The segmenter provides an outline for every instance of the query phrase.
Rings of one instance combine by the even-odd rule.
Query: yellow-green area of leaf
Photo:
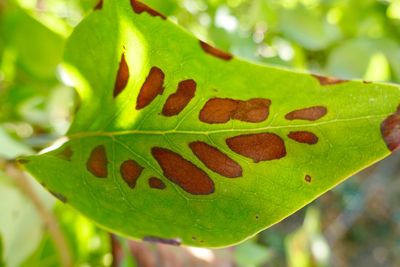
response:
[[[400,89],[393,85],[341,80],[254,64],[238,59],[199,40],[168,20],[165,16],[134,0],[109,1],[104,0],[76,29],[68,41],[65,58],[67,69],[81,97],[80,108],[67,135],[68,140],[59,147],[41,155],[22,158],[21,163],[50,191],[64,201],[107,229],[133,238],[167,243],[209,247],[227,246],[241,241],[288,216],[359,170],[385,157],[400,145],[400,115],[396,109],[400,102]]]

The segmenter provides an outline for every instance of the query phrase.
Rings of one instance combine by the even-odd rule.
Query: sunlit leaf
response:
[[[38,156],[27,157],[20,160],[37,179],[64,202],[68,203],[105,228],[134,238],[167,243],[214,247],[230,245],[245,239],[288,216],[357,171],[388,155],[399,146],[399,117],[400,89],[392,85],[339,80],[249,63],[207,45],[168,21],[163,15],[136,1],[106,1],[77,27],[66,48],[66,65],[81,97],[80,108],[67,135],[68,140],[60,147]]]
[[[6,14],[0,26],[0,30],[4,36],[6,42],[5,46],[13,56],[18,69],[23,71],[39,80],[53,81],[55,77],[56,67],[61,61],[64,42],[63,37],[54,32],[38,21],[21,9],[10,9]]]

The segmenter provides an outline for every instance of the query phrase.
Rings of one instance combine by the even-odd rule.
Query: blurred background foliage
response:
[[[18,155],[37,152],[61,137],[68,129],[79,100],[60,66],[65,41],[74,28],[95,6],[97,0],[0,0],[0,266],[14,267],[49,266],[267,266],[315,267],[376,266],[400,266],[400,157],[398,153],[358,174],[287,219],[241,244],[229,248],[213,250],[194,248],[181,248],[130,241],[108,233],[54,198],[31,178],[25,177],[13,162]],[[400,83],[400,0],[155,0],[145,0],[151,5],[200,38],[232,52],[236,55],[253,61],[340,77]]]

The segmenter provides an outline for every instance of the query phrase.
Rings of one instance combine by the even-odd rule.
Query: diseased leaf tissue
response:
[[[69,140],[60,147],[42,155],[27,157],[20,161],[49,191],[108,229],[135,238],[166,243],[213,247],[234,244],[279,221],[305,205],[355,172],[388,155],[400,146],[400,90],[397,86],[341,80],[257,65],[240,60],[197,39],[173,24],[163,15],[140,2],[132,0],[112,1],[100,1],[95,10],[76,29],[70,38],[66,49],[65,63],[81,97],[81,106],[67,135]]]

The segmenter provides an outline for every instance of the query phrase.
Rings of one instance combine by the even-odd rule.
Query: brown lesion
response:
[[[127,183],[130,188],[134,188],[139,177],[143,170],[143,167],[140,165],[135,161],[131,159],[124,161],[120,166],[120,172],[121,176],[126,183]]]
[[[196,83],[193,79],[189,79],[187,80],[181,81],[178,85],[177,91],[169,96],[165,103],[163,107],[162,114],[165,116],[173,116],[177,115],[188,105],[191,100],[195,95],[196,87]]]
[[[50,190],[48,190],[49,192],[50,193],[56,198],[62,202],[65,203],[69,202],[68,201],[67,197],[60,193]]]
[[[200,160],[210,169],[215,172],[225,177],[230,178],[242,177],[242,169],[240,165],[235,161],[215,147],[212,146],[204,142],[196,141],[189,144],[192,151],[196,156]]]
[[[126,61],[125,57],[125,53],[122,53],[116,78],[114,88],[113,96],[114,98],[116,97],[125,89],[129,79],[129,68]]]
[[[101,10],[103,6],[103,0],[99,0],[94,8],[94,10]]]
[[[312,179],[312,177],[311,176],[307,174],[308,175],[305,175],[304,179],[307,183],[311,183]]]
[[[314,107],[302,108],[304,109],[295,110],[285,115],[285,119],[290,120],[302,120],[315,121],[323,117],[327,114],[327,108],[323,106],[312,106]]]
[[[288,134],[288,137],[295,141],[300,143],[304,143],[312,145],[317,144],[319,139],[314,133],[306,131],[293,131]]]
[[[170,245],[179,246],[181,245],[181,241],[180,240],[176,238],[170,239],[153,236],[145,236],[144,238],[143,236],[143,241],[155,243],[167,244]]]
[[[106,150],[104,145],[97,145],[91,152],[86,164],[87,170],[95,176],[99,178],[106,178],[108,175],[108,162],[107,157]]]
[[[73,154],[73,149],[72,151],[71,147],[68,146],[66,147],[58,153],[55,155],[59,158],[67,161],[71,161]]]
[[[166,186],[164,182],[160,179],[156,177],[150,177],[148,181],[149,186],[152,188],[157,189],[161,189],[161,190],[166,188]]]
[[[171,181],[179,186],[188,193],[195,195],[206,195],[210,194],[214,192],[214,184],[210,177],[201,169],[191,162],[185,159],[179,154],[168,149],[158,147],[154,147],[151,151],[153,156],[161,167],[163,171],[165,177]]]
[[[152,16],[156,16],[160,17],[165,20],[166,18],[166,16],[159,12],[151,8],[145,4],[139,1],[135,0],[131,0],[131,5],[134,12],[138,14],[145,12]]]
[[[203,50],[207,53],[215,57],[228,61],[232,59],[233,57],[231,54],[216,48],[205,42],[200,40],[200,45]]]
[[[139,110],[144,108],[150,104],[158,95],[162,95],[164,89],[163,85],[165,76],[163,72],[160,68],[156,67],[152,67],[146,79],[141,88],[137,98],[136,109]]]
[[[245,122],[257,123],[260,122],[264,121],[268,118],[269,112],[269,107],[271,103],[272,102],[268,99],[256,98],[255,99],[251,99],[246,101],[240,101],[238,102],[238,106],[236,112],[233,114],[232,119],[239,120]]]
[[[284,142],[281,137],[275,134],[271,133],[260,133],[254,134],[241,135],[229,138],[225,141],[231,150],[241,155],[251,159],[255,162],[266,161],[278,159],[282,158],[286,156],[286,150]]]
[[[335,77],[321,76],[323,75],[312,74],[313,77],[317,79],[322,86],[338,84],[348,82],[348,80],[336,78]]]
[[[213,98],[208,100],[199,113],[199,117],[200,121],[211,124],[225,123],[232,119],[242,121],[244,122],[257,123],[264,121],[268,118],[269,113],[269,109],[271,102],[269,99],[260,98],[256,98],[244,101],[226,98]]]
[[[211,124],[224,123],[228,122],[230,120],[237,109],[238,104],[238,100],[231,99],[225,98],[213,98],[208,100],[199,113],[199,117],[200,121]]]
[[[394,151],[399,149],[400,147],[400,105],[399,105],[396,112],[386,118],[381,124],[381,133],[384,140],[388,149],[393,152]]]

